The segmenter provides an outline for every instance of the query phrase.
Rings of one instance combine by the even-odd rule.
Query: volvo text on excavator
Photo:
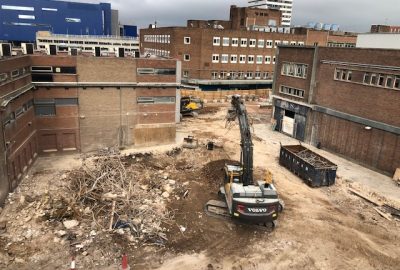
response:
[[[211,200],[206,204],[206,213],[213,215],[219,215],[228,216],[253,223],[266,225],[270,223],[275,227],[277,223],[278,213],[283,210],[283,202],[279,200],[278,194],[272,181],[272,175],[268,173],[263,181],[258,181],[254,184],[253,175],[253,146],[249,121],[245,105],[240,95],[232,96],[231,107],[228,111],[227,121],[233,122],[237,119],[239,123],[241,139],[241,155],[239,164],[224,164],[225,175],[224,184],[220,189],[219,194],[223,196],[225,201]]]

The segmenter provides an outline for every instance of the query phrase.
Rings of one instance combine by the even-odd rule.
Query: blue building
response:
[[[0,0],[0,40],[18,42],[22,41],[31,42],[35,42],[35,36],[37,31],[49,31],[55,34],[94,35],[111,35],[117,32],[118,26],[111,23],[119,20],[111,17],[117,13],[111,13],[111,4],[105,3],[94,4],[47,0]]]

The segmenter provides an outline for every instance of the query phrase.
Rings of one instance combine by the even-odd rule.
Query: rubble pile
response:
[[[136,166],[131,166],[118,155],[102,155],[89,160],[85,160],[81,168],[70,173],[70,190],[71,202],[78,211],[73,211],[79,214],[79,218],[89,223],[93,222],[103,230],[115,231],[120,234],[127,234],[129,241],[142,242],[163,245],[167,239],[164,225],[173,221],[173,213],[167,210],[164,202],[174,190],[175,181],[166,179],[168,177],[160,177],[150,170],[137,170]]]

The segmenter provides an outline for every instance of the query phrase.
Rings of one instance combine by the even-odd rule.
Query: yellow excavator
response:
[[[180,112],[181,116],[191,116],[195,117],[198,116],[198,111],[204,108],[203,100],[202,100],[199,98],[191,96],[183,96],[181,97],[180,106]]]
[[[254,181],[253,176],[253,146],[249,122],[246,109],[242,98],[238,95],[232,97],[232,107],[228,112],[227,121],[231,122],[238,119],[241,137],[241,154],[240,162],[228,164],[224,165],[225,173],[224,185],[220,189],[219,193],[224,201],[214,200],[208,201],[205,207],[206,212],[211,215],[220,215],[235,218],[253,223],[266,225],[271,223],[274,228],[277,224],[278,213],[282,211],[284,206],[283,202],[279,197],[273,181],[271,172],[267,172],[263,180],[258,181]]]

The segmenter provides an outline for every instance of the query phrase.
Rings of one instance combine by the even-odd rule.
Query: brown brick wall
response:
[[[274,95],[282,96],[282,97],[296,101],[307,102],[309,97],[309,90],[311,79],[313,66],[314,48],[305,47],[299,48],[294,49],[290,47],[280,47],[279,51],[279,55],[277,59],[277,70],[275,86],[274,91]],[[305,79],[301,78],[293,77],[282,74],[282,69],[283,63],[287,63],[308,64],[307,75]],[[279,92],[281,86],[293,87],[305,91],[304,98],[299,98],[289,95],[283,94]]]
[[[320,142],[322,147],[357,161],[369,167],[383,171],[393,175],[395,171],[400,165],[400,154],[398,150],[400,147],[400,135],[397,135],[377,129],[366,130],[364,126],[356,123],[317,112],[313,112],[314,116],[313,126],[316,143]]]
[[[78,82],[113,82],[117,83],[128,82],[136,82],[136,63],[135,59],[121,58],[83,57],[77,57],[77,62]]]
[[[362,75],[352,78],[352,82],[344,82],[334,80],[335,68],[339,68],[360,70],[361,74],[365,72],[386,73],[400,75],[400,71],[381,70],[367,67],[364,68],[320,63],[317,78],[317,85],[315,99],[315,103],[319,105],[343,112],[396,126],[400,126],[400,118],[395,116],[400,115],[400,90],[386,89],[381,87],[362,85]],[[400,56],[400,51],[390,50],[356,49],[328,48],[319,48],[319,59],[342,62],[387,66],[398,66],[398,60]],[[355,83],[358,79],[360,83]]]

